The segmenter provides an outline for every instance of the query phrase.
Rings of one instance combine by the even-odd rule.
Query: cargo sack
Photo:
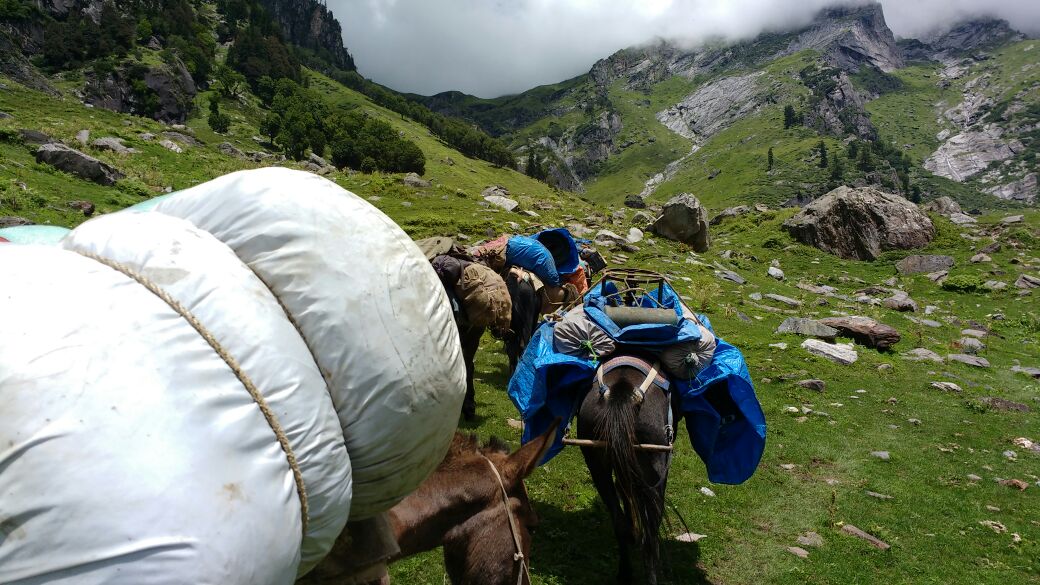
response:
[[[560,286],[543,285],[539,290],[542,303],[540,309],[540,315],[545,315],[553,313],[560,309],[569,305],[580,296],[573,284],[565,283]]]
[[[437,236],[429,238],[422,239],[415,242],[427,259],[431,261],[436,257],[442,255],[447,255],[466,260],[472,260],[472,257],[467,253],[465,249],[456,243],[453,238],[441,236]]]
[[[561,276],[573,273],[580,266],[580,258],[576,243],[568,230],[564,228],[555,228],[541,231],[532,237],[544,245],[553,258],[557,271]]]
[[[589,285],[584,266],[579,265],[579,267],[572,273],[560,276],[564,283],[574,285],[577,295],[583,295],[589,290]]]
[[[479,263],[468,263],[463,268],[461,278],[454,289],[463,306],[468,325],[478,327],[490,327],[497,331],[509,331],[511,322],[512,302],[505,281],[493,270]]]
[[[464,265],[469,263],[449,255],[443,254],[432,259],[431,264],[443,285],[447,288],[455,288],[461,279]]]
[[[693,380],[699,372],[711,362],[716,348],[716,338],[712,332],[698,324],[701,335],[699,339],[675,344],[664,349],[658,357],[660,362],[667,373],[674,378],[682,380]]]
[[[507,247],[510,236],[504,234],[493,240],[485,243],[469,251],[474,259],[485,264],[497,272],[501,272],[507,267]]]
[[[563,318],[553,329],[553,348],[557,352],[577,357],[596,360],[614,352],[616,348],[615,342],[585,314],[584,306],[577,306],[567,312]]]
[[[534,273],[547,285],[560,286],[561,282],[554,260],[549,250],[536,239],[524,236],[513,236],[509,238],[506,250],[506,263],[521,267]]]

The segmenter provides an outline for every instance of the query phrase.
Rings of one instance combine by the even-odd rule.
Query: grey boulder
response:
[[[651,230],[660,236],[687,244],[696,252],[706,252],[710,245],[710,238],[708,228],[707,212],[696,197],[690,194],[684,193],[674,197],[667,202],[662,211],[662,215],[651,225]]]
[[[58,169],[87,180],[106,186],[114,185],[118,181],[126,176],[113,167],[93,157],[59,143],[49,143],[39,147],[36,154],[36,160],[41,163],[49,164]]]

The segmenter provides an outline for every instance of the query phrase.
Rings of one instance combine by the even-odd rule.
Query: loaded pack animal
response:
[[[503,442],[495,438],[481,445],[475,436],[456,433],[445,459],[420,487],[389,511],[389,522],[400,551],[389,560],[398,560],[442,546],[447,575],[453,585],[529,585],[530,530],[538,525],[538,518],[531,505],[524,482],[548,450],[559,423],[558,419],[549,430],[511,454]],[[300,582],[306,585],[341,585],[355,571],[348,559],[351,548],[350,537],[341,537],[328,557]],[[388,583],[385,579],[371,583]]]

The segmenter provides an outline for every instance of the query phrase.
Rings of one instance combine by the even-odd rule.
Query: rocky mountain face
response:
[[[261,0],[261,3],[281,26],[285,39],[293,44],[313,51],[336,67],[348,71],[356,70],[353,59],[343,44],[343,39],[341,25],[324,3],[317,0]]]

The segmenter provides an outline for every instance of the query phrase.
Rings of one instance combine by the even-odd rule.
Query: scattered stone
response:
[[[86,154],[59,143],[50,143],[40,146],[36,153],[37,162],[49,164],[58,169],[105,186],[112,186],[119,180],[125,177],[121,172],[108,164]]]
[[[89,143],[90,131],[86,129],[83,129],[76,133],[75,139],[80,143],[80,145],[85,147]]]
[[[695,196],[687,193],[683,193],[672,198],[665,205],[661,215],[651,226],[651,231],[663,237],[687,244],[696,252],[706,252],[710,245],[710,238],[706,210]]]
[[[738,274],[732,271],[723,269],[724,270],[716,270],[715,273],[719,278],[741,285],[745,284],[746,280]]]
[[[785,274],[780,268],[771,266],[767,269],[767,274],[773,278],[781,281],[785,279]]]
[[[995,532],[999,534],[1006,533],[1008,529],[1001,523],[996,521],[988,520],[980,521],[979,522],[980,525],[987,527],[991,529]]]
[[[763,294],[764,298],[772,300],[786,305],[792,307],[798,307],[802,306],[802,302],[788,297],[776,294],[770,293],[764,295]]]
[[[166,139],[177,142],[186,146],[200,146],[202,143],[194,137],[181,132],[171,131],[166,131],[162,133]],[[188,129],[182,128],[186,131]]]
[[[1014,215],[1012,216],[1008,216],[1001,219],[1000,223],[1004,225],[1010,225],[1014,224],[1021,223],[1024,219],[1023,215]]]
[[[675,539],[681,542],[696,542],[707,537],[707,535],[692,533],[693,532],[688,532],[683,534],[678,535]]]
[[[523,422],[519,420],[511,418],[507,418],[507,425],[511,428],[519,430],[523,428]]]
[[[890,461],[890,453],[887,451],[871,451],[870,455],[883,461]]]
[[[515,200],[505,197],[497,195],[483,196],[484,201],[491,205],[502,209],[508,212],[518,211],[519,203]]]
[[[14,116],[12,116],[6,112],[0,111],[0,120],[6,119],[10,119]]]
[[[964,352],[970,354],[975,355],[984,350],[986,346],[980,341],[973,337],[962,337],[957,343]]]
[[[976,219],[970,216],[963,213],[951,213],[948,217],[951,222],[959,226],[972,225],[977,223]]]
[[[1017,452],[1010,450],[1005,450],[1002,454],[1005,458],[1011,461],[1015,461],[1018,457]]]
[[[898,331],[894,328],[867,317],[856,316],[848,317],[830,317],[819,320],[820,324],[836,329],[840,336],[852,338],[855,342],[867,347],[886,350],[900,341],[901,337]]]
[[[797,541],[800,545],[818,548],[822,547],[824,543],[822,538],[818,533],[810,531],[798,537]]]
[[[910,298],[908,294],[902,291],[898,291],[892,296],[883,300],[883,307],[902,312],[916,312],[918,308],[917,302]]]
[[[951,382],[945,382],[941,381],[939,382],[932,382],[931,387],[935,388],[942,391],[947,392],[962,393],[962,388],[958,385]]]
[[[780,343],[775,343],[769,344],[769,347],[771,347],[782,350],[786,350],[788,348],[788,344],[783,342],[778,342]]]
[[[1040,368],[1013,366],[1011,369],[1012,372],[1025,374],[1036,379],[1040,379]]]
[[[825,382],[821,380],[817,379],[810,379],[806,380],[803,380],[796,382],[796,385],[802,388],[813,390],[817,392],[823,392],[825,389]]]
[[[732,207],[725,209],[710,220],[710,225],[717,225],[729,218],[735,218],[750,212],[750,207],[746,205],[739,205],[741,206]]]
[[[0,216],[0,229],[4,228],[15,227],[30,225],[34,225],[34,222],[25,218],[17,216]]]
[[[934,282],[939,282],[945,279],[949,273],[947,269],[938,271],[926,274],[926,278]]]
[[[869,496],[877,499],[884,500],[891,500],[895,498],[893,496],[880,493],[867,490],[869,491],[864,492]]]
[[[644,209],[647,207],[646,202],[644,197],[638,194],[630,194],[625,197],[624,204],[627,207],[635,209]]]
[[[865,532],[851,524],[847,524],[842,527],[842,532],[865,540],[874,546],[882,550],[888,550],[890,545],[870,534]]]
[[[983,253],[979,253],[975,255],[969,260],[973,263],[991,262],[992,261],[991,257]]]
[[[416,173],[411,172],[402,177],[402,183],[406,186],[417,188],[428,188],[432,186],[432,182],[424,179]]]
[[[1008,487],[1016,488],[1020,491],[1024,491],[1029,487],[1028,483],[1022,480],[1018,479],[1007,479],[999,481],[999,484]]]
[[[246,157],[245,153],[229,142],[223,142],[217,145],[218,152],[219,151],[227,156],[243,159],[247,158]]]
[[[95,211],[95,205],[91,202],[83,200],[75,200],[67,203],[68,208],[79,211],[86,217],[91,217]]]
[[[644,236],[643,231],[635,227],[629,229],[626,239],[628,243],[632,244],[637,243],[643,240]]]
[[[912,418],[911,418],[907,420],[908,423],[913,425],[915,426],[919,426],[922,422],[920,419]]]
[[[983,283],[983,287],[989,290],[996,291],[1002,290],[1008,287],[1007,283],[1001,281],[993,280],[989,280]]]
[[[806,550],[800,547],[794,546],[787,547],[787,551],[792,553],[800,558],[808,558],[809,554]]]
[[[782,322],[780,326],[776,329],[776,333],[791,333],[809,337],[815,337],[827,340],[832,341],[840,334],[839,330],[815,320],[797,317],[789,317]]]
[[[100,150],[106,150],[114,152],[118,154],[126,154],[134,152],[133,149],[127,148],[123,143],[122,139],[115,137],[104,137],[94,140],[91,144],[92,146]]]
[[[955,262],[951,256],[941,255],[913,255],[905,257],[896,264],[897,271],[901,274],[934,273],[940,271],[946,270],[954,266]]]
[[[18,132],[24,143],[31,145],[42,145],[54,143],[54,141],[51,137],[44,133],[36,130],[28,129],[19,129]]]
[[[991,254],[999,252],[1003,248],[1000,242],[995,241],[979,249],[979,252],[985,254]]]
[[[982,481],[982,477],[975,474],[969,474],[966,476],[969,481],[978,482],[978,481]]]
[[[833,344],[815,339],[807,339],[800,345],[810,353],[830,360],[843,365],[849,365],[853,363],[858,359],[858,355],[851,344],[847,345],[843,344]]]
[[[535,218],[539,218],[540,214],[532,210],[522,210],[520,213],[529,217]]]
[[[896,249],[911,249],[926,246],[934,236],[934,228],[929,218],[917,206],[900,196],[882,192],[872,187],[854,188],[842,186],[812,202],[799,213],[785,222],[783,226],[795,239],[846,259],[874,260],[884,251]]]
[[[1015,283],[1015,286],[1021,289],[1030,289],[1040,287],[1040,279],[1031,275],[1025,274],[1021,274]]]
[[[932,361],[938,363],[943,363],[944,359],[938,354],[930,350],[923,348],[916,348],[903,354],[903,358],[913,361]]]
[[[165,148],[173,152],[178,154],[183,152],[183,148],[174,142],[164,139],[159,141],[159,144]]]
[[[783,469],[787,471],[791,471],[793,470],[798,466],[795,464],[790,463],[780,464],[781,469]]]
[[[890,364],[884,363],[886,364],[881,364],[876,368],[880,372],[884,372],[891,371],[894,367]]]
[[[971,366],[981,368],[989,368],[990,366],[989,362],[984,358],[966,354],[947,354],[947,361],[962,363]]]
[[[962,209],[956,201],[946,195],[938,198],[921,205],[921,208],[926,211],[931,211],[941,215],[948,216],[954,213],[962,213]]]
[[[706,486],[702,486],[699,491],[704,495],[710,497],[715,497],[716,494],[711,489]]]
[[[993,410],[1005,412],[1012,411],[1027,413],[1031,411],[1027,405],[998,397],[982,397],[978,401]]]

